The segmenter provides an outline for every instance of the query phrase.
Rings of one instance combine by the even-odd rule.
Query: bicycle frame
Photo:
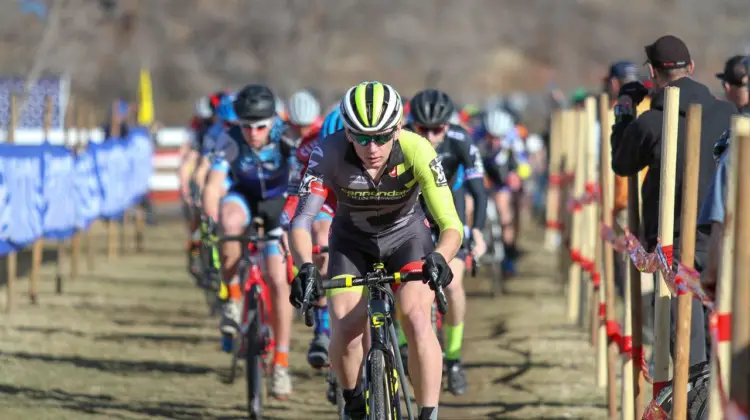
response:
[[[370,297],[368,301],[368,315],[371,344],[366,361],[366,371],[368,375],[372,370],[372,353],[380,350],[384,355],[384,374],[387,379],[388,386],[386,388],[389,398],[391,412],[394,419],[401,419],[402,414],[398,386],[404,391],[407,415],[410,420],[414,418],[410,400],[406,391],[408,387],[404,368],[400,357],[395,357],[399,350],[393,347],[398,340],[394,325],[395,306],[392,300],[392,295],[379,287],[368,287],[368,293]],[[373,400],[368,397],[369,412],[374,412]],[[369,379],[366,374],[367,386],[369,389]],[[398,377],[394,378],[394,366]],[[383,269],[382,263],[377,268]]]

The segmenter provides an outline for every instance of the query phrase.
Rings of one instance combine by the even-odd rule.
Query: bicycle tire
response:
[[[491,249],[491,259],[490,276],[491,288],[490,293],[492,298],[496,298],[505,294],[504,277],[502,262],[505,257],[505,252],[504,245],[502,241],[502,228],[493,223],[489,229],[489,241]]]
[[[248,415],[250,419],[258,420],[262,420],[262,391],[264,370],[264,363],[263,356],[265,344],[265,340],[261,336],[261,318],[259,315],[260,308],[255,303],[248,306],[248,318],[247,330],[245,333],[245,365]],[[249,299],[257,299],[253,295],[246,297]]]
[[[239,363],[238,363],[242,355],[241,353],[242,347],[244,343],[244,338],[241,334],[237,334],[234,338],[232,346],[232,359],[226,381],[227,384],[233,384],[236,380]]]
[[[386,386],[387,376],[385,373],[385,355],[382,350],[372,349],[368,366],[368,393],[367,398],[369,410],[368,419],[375,420],[384,420],[390,418],[389,400]]]

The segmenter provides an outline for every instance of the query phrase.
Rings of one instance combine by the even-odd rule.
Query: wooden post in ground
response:
[[[75,280],[79,277],[80,250],[81,238],[80,229],[76,229],[71,239],[71,267],[70,276],[71,280]],[[85,115],[83,111],[83,104],[81,104],[75,109],[76,127],[76,144],[70,149],[76,152],[80,150],[83,140],[83,128],[85,124]]]
[[[680,257],[682,265],[693,269],[694,264],[698,197],[698,175],[700,168],[701,127],[702,109],[699,104],[693,104],[688,108],[687,119],[686,142],[684,152],[683,192],[682,190]],[[687,418],[687,393],[689,366],[691,320],[693,294],[678,288],[677,299],[675,357],[674,368],[672,417],[676,419],[681,418]]]
[[[643,315],[641,287],[641,274],[628,258],[626,262],[626,275],[624,280],[630,292],[629,303],[626,307],[625,338],[627,342],[628,334],[632,334],[632,347],[628,358],[632,368],[633,381],[632,385],[633,401],[633,419],[642,419],[645,406],[644,392],[646,384],[645,375],[641,368],[645,361],[643,342]],[[628,177],[628,230],[636,235],[640,228],[640,201],[639,174]],[[629,305],[631,314],[626,313]],[[628,323],[632,329],[628,333]],[[630,419],[623,417],[624,420]]]
[[[6,312],[10,313],[14,307],[13,297],[15,282],[17,274],[17,254],[14,250],[6,255],[7,263],[7,277],[6,292],[7,296],[6,303]],[[15,140],[15,133],[17,122],[17,103],[15,94],[12,94],[10,98],[10,120],[8,124],[6,140],[10,144],[14,144]]]
[[[581,269],[580,262],[574,259],[580,260],[582,240],[583,216],[580,206],[576,205],[572,210],[570,237],[570,249],[572,260],[568,274],[568,293],[567,312],[569,323],[580,323],[581,287]],[[574,137],[576,158],[575,159],[575,177],[572,198],[577,199],[581,197],[585,191],[585,147],[583,147],[586,138],[585,131],[587,127],[585,126],[586,118],[584,111],[576,111],[574,119],[576,128]]]
[[[590,328],[590,342],[596,348],[597,336],[597,307],[596,303],[597,299],[592,280],[592,274],[597,258],[595,225],[598,215],[597,202],[594,201],[584,205],[582,230],[584,236],[581,253],[581,269],[584,279],[589,280],[585,282],[585,291],[581,300],[581,310],[583,325],[588,321]],[[586,180],[584,189],[586,194],[592,194],[595,190],[597,183],[597,162],[595,157],[597,148],[595,127],[597,118],[596,98],[588,97],[584,102],[585,124],[584,134],[585,172]]]
[[[117,255],[117,222],[114,217],[107,221],[108,229],[108,260],[114,260]],[[110,136],[114,139],[118,139],[120,135],[120,119],[117,100],[112,105],[111,113]]]
[[[745,131],[734,136],[734,141],[738,142],[737,155],[730,157],[729,166],[739,166],[735,215],[736,217],[734,276],[731,323],[731,358],[729,366],[725,365],[731,372],[729,396],[733,404],[745,411],[745,417],[750,407],[750,304],[750,273],[747,268],[747,264],[750,259],[750,183],[748,179],[750,172],[748,165],[740,164],[750,160],[750,133]]]
[[[94,244],[92,234],[92,230],[97,221],[95,219],[85,230],[83,234],[83,240],[86,250],[87,271],[93,271],[95,268],[95,261]],[[84,151],[88,149],[93,132],[96,128],[96,115],[93,108],[89,108],[87,111],[87,132],[85,142]]]
[[[44,246],[44,238],[40,236],[34,243],[32,249],[32,261],[29,279],[29,296],[30,302],[33,306],[38,303],[38,285]],[[49,134],[51,129],[52,119],[52,96],[45,96],[44,115],[43,134],[45,143],[49,141]]]
[[[575,168],[576,113],[571,110],[562,110],[562,132],[561,136],[562,146],[562,153],[560,173],[560,182],[561,198],[559,207],[560,211],[559,219],[562,223],[562,237],[565,242],[564,246],[559,247],[559,272],[563,281],[568,279],[564,277],[570,271],[571,261],[569,249],[571,249],[570,240],[572,222],[571,213],[567,208],[568,201],[572,196],[572,186],[570,181]]]
[[[715,313],[711,321],[711,330],[714,331],[712,356],[709,410],[709,420],[724,420],[724,409],[719,388],[720,381],[726,393],[730,390],[731,370],[731,321],[734,278],[736,214],[739,166],[730,163],[727,167],[725,209],[724,234],[722,244],[721,260],[717,277],[715,304]],[[732,136],[729,147],[729,155],[734,161],[738,156],[739,135],[750,133],[750,120],[736,115],[732,120],[731,132]]]
[[[666,102],[665,102],[662,132],[660,205],[659,212],[659,237],[663,248],[669,255],[673,244],[674,226],[675,188],[677,144],[680,90],[676,87],[666,87],[665,92]],[[661,273],[657,273],[657,282],[656,287],[653,358],[654,362],[653,385],[653,398],[668,384],[670,378],[670,319],[671,293]]]
[[[551,119],[549,149],[549,158],[548,185],[546,199],[546,219],[545,242],[545,248],[550,251],[556,250],[560,245],[561,240],[560,221],[560,199],[561,195],[560,186],[560,178],[562,151],[563,145],[561,140],[562,126],[562,111],[558,110],[552,113]]]
[[[76,105],[77,101],[72,96],[68,101],[63,124],[63,146],[72,150],[74,141],[73,140],[70,132],[74,124]],[[64,239],[57,242],[56,257],[55,293],[59,295],[63,293],[63,270],[66,242]]]
[[[601,217],[603,224],[609,228],[613,228],[614,190],[615,180],[611,165],[610,141],[613,116],[609,106],[610,102],[607,93],[600,95],[599,104],[600,128],[601,132],[600,159]],[[597,239],[601,245],[600,255],[603,259],[603,269],[598,269],[604,279],[599,281],[604,289],[604,299],[600,300],[600,305],[604,305],[604,312],[605,318],[602,322],[601,328],[605,337],[607,325],[616,324],[614,273],[614,257],[612,245],[600,236]],[[617,416],[617,403],[616,372],[619,350],[616,343],[605,338],[606,342],[607,366],[607,386],[609,418],[614,420]],[[632,392],[623,394],[622,404],[623,410],[623,418],[632,419]],[[624,372],[623,383],[632,388],[632,371]],[[630,417],[625,417],[626,412],[630,413]]]

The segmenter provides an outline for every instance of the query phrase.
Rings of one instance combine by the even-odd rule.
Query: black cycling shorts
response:
[[[429,228],[423,223],[412,223],[403,229],[391,232],[387,235],[379,237],[369,237],[333,227],[329,242],[329,260],[328,271],[330,279],[345,275],[361,276],[373,270],[373,264],[382,262],[387,272],[392,273],[400,270],[409,263],[421,261],[428,253],[433,251],[434,247]],[[364,292],[364,287],[347,288],[328,290],[328,296],[344,292]]]

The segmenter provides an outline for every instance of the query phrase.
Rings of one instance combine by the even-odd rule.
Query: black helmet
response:
[[[455,109],[455,107],[450,97],[444,92],[433,89],[427,89],[417,93],[411,100],[410,105],[410,113],[415,124],[429,127],[441,125],[448,123]]]
[[[275,97],[272,91],[266,86],[257,84],[250,84],[241,89],[237,94],[233,103],[234,110],[237,115],[238,119],[248,121],[257,121],[270,118],[275,115]]]

